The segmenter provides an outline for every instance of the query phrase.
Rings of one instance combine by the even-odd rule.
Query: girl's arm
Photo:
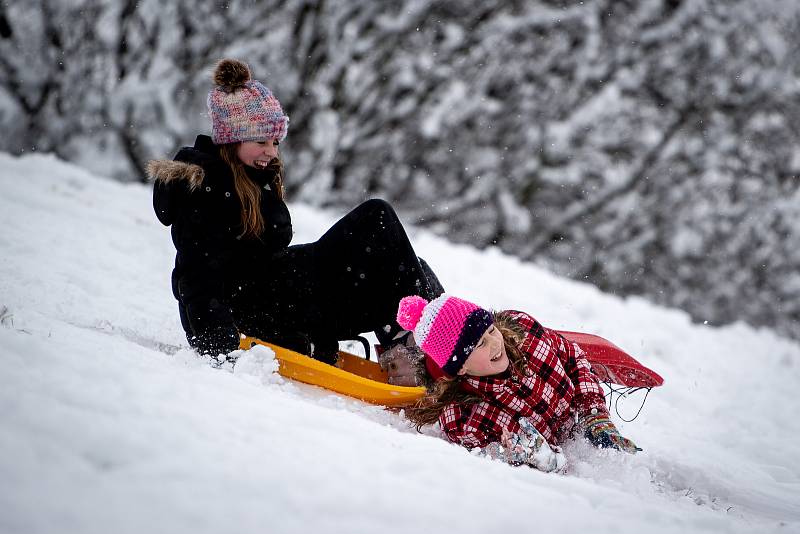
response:
[[[484,447],[492,441],[486,431],[481,429],[496,428],[498,436],[502,431],[496,421],[487,416],[487,410],[492,408],[488,403],[483,402],[463,407],[455,403],[448,404],[440,415],[439,420],[442,430],[451,442],[460,444],[470,450],[479,447]]]
[[[520,418],[517,431],[513,432],[507,429],[511,419],[508,414],[487,403],[483,402],[465,408],[455,404],[451,404],[445,408],[440,417],[440,425],[450,441],[460,444],[470,450],[478,450],[480,455],[503,461],[515,466],[524,464],[542,471],[549,472],[563,469],[567,461],[559,447],[552,448],[545,439],[526,418]],[[491,429],[492,435],[501,435],[500,440],[494,440],[480,428]]]
[[[531,316],[522,312],[514,312],[514,318],[525,331],[527,336],[532,336],[536,340],[529,340],[536,345],[543,341],[552,346],[568,377],[575,387],[575,395],[572,401],[580,417],[591,412],[596,409],[596,413],[607,415],[604,394],[599,382],[593,372],[584,352],[575,344],[568,341],[555,331],[543,326]]]
[[[447,405],[440,415],[439,420],[441,428],[451,442],[457,443],[469,449],[478,448],[484,448],[493,443],[499,443],[504,434],[510,432],[517,432],[519,428],[519,418],[534,415],[532,409],[528,405],[514,413],[500,408],[497,404],[483,401],[464,406],[454,403]]]
[[[560,334],[553,330],[545,329],[550,340],[554,347],[570,379],[575,386],[575,395],[572,400],[579,417],[590,413],[608,415],[604,394],[599,381],[594,374],[583,350],[576,344],[567,340]]]
[[[172,229],[174,242],[180,256],[182,276],[177,282],[177,289],[194,337],[190,342],[200,353],[210,354],[228,353],[239,347],[239,335],[226,296],[224,282],[226,269],[233,253],[224,226],[214,215],[215,206],[208,204],[205,191],[188,192],[184,197],[182,209],[177,213]]]

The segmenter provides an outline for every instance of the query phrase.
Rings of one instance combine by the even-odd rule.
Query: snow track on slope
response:
[[[445,442],[434,428],[419,436],[399,414],[279,377],[267,348],[243,353],[236,368],[215,368],[187,348],[168,282],[173,256],[168,230],[154,220],[148,187],[104,180],[49,156],[12,157],[0,153],[0,311],[0,481],[0,532],[311,532],[461,532],[548,530],[579,533],[603,524],[625,531],[668,532],[800,532],[800,468],[795,460],[800,427],[796,389],[800,383],[800,346],[767,331],[736,324],[721,329],[692,324],[683,312],[656,307],[640,299],[620,299],[501,254],[452,245],[421,231],[409,230],[419,253],[437,270],[449,291],[493,307],[524,309],[551,327],[595,332],[614,341],[664,376],[665,386],[652,392],[639,419],[618,426],[645,450],[636,457],[595,449],[579,441],[564,448],[572,465],[567,476],[548,475],[479,458]],[[316,239],[336,215],[294,204],[295,243]]]

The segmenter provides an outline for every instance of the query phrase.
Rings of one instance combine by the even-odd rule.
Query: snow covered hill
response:
[[[796,390],[800,382],[800,346],[768,332],[741,325],[719,328],[691,324],[685,313],[600,293],[596,288],[560,278],[492,250],[480,252],[411,230],[412,242],[440,275],[449,291],[495,308],[515,307],[528,311],[548,326],[600,333],[664,375],[665,386],[653,391],[635,422],[616,422],[645,452],[635,456],[595,450],[582,443],[568,444],[569,474],[549,475],[479,458],[441,439],[434,428],[420,436],[397,414],[278,377],[268,349],[245,352],[235,370],[216,369],[187,349],[168,284],[173,254],[168,230],[155,221],[148,187],[110,182],[48,156],[11,157],[0,153],[0,522],[1,533],[364,532],[602,532],[800,532],[800,464],[797,460],[800,420]],[[297,243],[316,239],[338,215],[292,204]],[[620,403],[622,416],[633,416],[641,397]]]

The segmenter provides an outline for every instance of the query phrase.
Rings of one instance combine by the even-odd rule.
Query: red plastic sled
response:
[[[578,344],[580,348],[584,350],[593,370],[600,380],[630,387],[642,387],[651,388],[663,385],[664,380],[658,373],[644,366],[631,356],[609,341],[599,336],[585,333],[565,331],[557,331],[568,340]]]

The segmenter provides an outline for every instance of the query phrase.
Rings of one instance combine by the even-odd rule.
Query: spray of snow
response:
[[[685,312],[660,308],[638,298],[620,299],[578,282],[566,280],[490,249],[480,252],[409,228],[416,249],[436,270],[450,292],[490,307],[523,309],[550,327],[594,332],[610,339],[665,376],[665,386],[652,392],[641,415],[629,424],[613,414],[620,431],[645,450],[634,456],[593,448],[581,440],[564,445],[568,469],[563,476],[508,466],[447,443],[435,426],[418,433],[397,413],[279,377],[273,353],[266,346],[239,353],[236,366],[199,357],[187,347],[168,280],[174,253],[168,231],[153,217],[149,187],[106,180],[46,155],[16,158],[0,154],[0,523],[2,533],[281,532],[497,532],[529,530],[532,519],[541,531],[593,531],[599,523],[634,532],[800,532],[797,393],[800,376],[800,346],[769,331],[738,324],[723,328],[692,324]],[[340,215],[298,204],[292,205],[297,242],[315,240]],[[634,415],[641,397],[632,396],[618,406],[626,420]]]

